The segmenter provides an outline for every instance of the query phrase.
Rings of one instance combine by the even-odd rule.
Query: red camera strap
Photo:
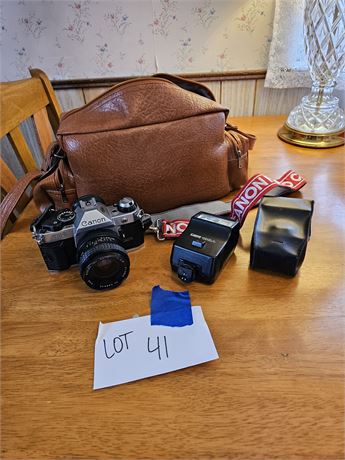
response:
[[[161,234],[164,240],[165,239],[171,239],[179,237],[187,227],[189,223],[189,220],[181,219],[180,220],[176,219],[177,220],[162,220],[161,229]]]
[[[268,194],[274,188],[281,187],[276,196],[289,194],[302,188],[307,182],[304,177],[292,170],[289,170],[276,180],[272,179],[265,175],[261,174],[254,175],[248,180],[235,197],[229,204],[230,208],[228,217],[232,220],[239,221],[242,227],[249,210],[257,205],[263,196]],[[186,219],[167,220],[163,219],[157,221],[157,235],[158,239],[171,239],[176,238],[182,234],[190,221]]]
[[[250,209],[257,205],[263,196],[267,194],[273,189],[277,187],[285,187],[281,194],[288,194],[298,190],[306,184],[306,180],[300,175],[292,170],[288,170],[281,178],[274,180],[262,174],[258,174],[249,179],[237,195],[230,203],[230,212],[229,217],[230,219],[239,221],[242,226],[247,215]]]

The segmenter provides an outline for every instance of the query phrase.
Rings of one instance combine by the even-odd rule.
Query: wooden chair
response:
[[[27,173],[26,177],[21,178],[22,182],[31,182],[30,177],[34,178],[40,165],[36,164],[33,153],[29,147],[20,128],[21,123],[31,117],[41,151],[42,158],[50,143],[54,141],[61,113],[61,109],[51,84],[46,74],[38,69],[30,69],[31,78],[12,82],[0,83],[1,125],[0,138],[7,137],[23,169]],[[5,208],[9,208],[10,195],[7,194],[18,186],[18,180],[11,169],[10,161],[8,165],[1,154],[1,215],[2,219],[1,226],[1,239],[9,231],[14,222],[31,198],[33,193],[26,191],[17,206],[15,211],[8,216]]]

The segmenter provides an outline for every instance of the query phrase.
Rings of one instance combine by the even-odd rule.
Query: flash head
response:
[[[200,212],[192,217],[188,226],[178,239],[174,242],[170,259],[172,270],[176,272],[179,279],[185,283],[189,283],[195,280],[208,284],[213,283],[224,264],[232,254],[238,242],[240,223],[226,218],[203,212]]]

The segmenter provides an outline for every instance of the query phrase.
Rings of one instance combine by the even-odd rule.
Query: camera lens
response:
[[[110,256],[107,256],[100,258],[94,263],[93,268],[95,276],[99,278],[106,278],[110,276],[114,276],[119,273],[120,267],[118,261],[114,257]]]
[[[129,272],[130,264],[129,258],[126,251],[119,243],[119,238],[111,232],[101,231],[89,233],[85,239],[78,246],[79,264],[81,277],[88,286],[94,289],[100,290],[111,289],[121,284],[123,280],[127,278]]]

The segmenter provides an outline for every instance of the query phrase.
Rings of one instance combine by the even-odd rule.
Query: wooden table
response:
[[[31,204],[15,229],[2,243],[2,459],[190,459],[194,458],[269,459],[343,459],[344,452],[344,148],[313,150],[294,147],[279,141],[275,134],[283,121],[282,117],[234,119],[243,130],[257,134],[258,142],[250,158],[250,175],[260,171],[276,179],[290,167],[308,178],[308,184],[302,191],[302,197],[315,200],[315,211],[312,222],[312,235],[305,260],[298,275],[292,279],[248,270],[250,240],[256,211],[251,211],[241,232],[241,240],[233,256],[214,285],[207,286],[195,283],[189,286],[193,305],[201,305],[220,356],[219,360],[172,373],[93,392],[93,351],[99,321],[108,322],[149,314],[151,288],[157,284],[166,289],[179,290],[183,289],[169,268],[171,242],[157,242],[151,234],[146,237],[145,247],[131,254],[131,270],[128,280],[114,291],[98,292],[88,289],[80,279],[77,268],[55,275],[49,274],[27,227],[36,212]]]

